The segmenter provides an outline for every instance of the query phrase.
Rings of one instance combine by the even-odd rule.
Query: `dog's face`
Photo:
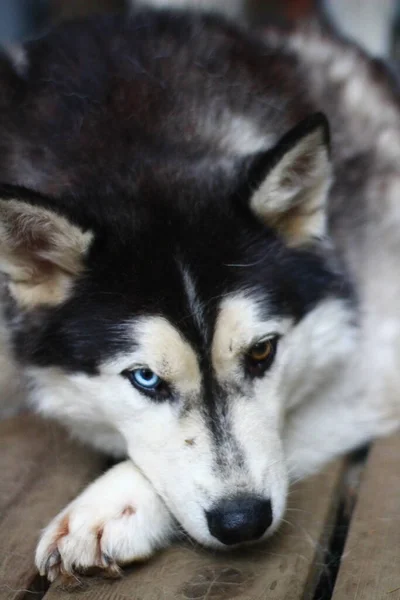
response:
[[[282,442],[285,412],[318,393],[347,358],[350,308],[342,280],[329,267],[319,239],[325,235],[325,204],[330,174],[326,124],[322,117],[314,117],[295,128],[268,152],[232,165],[209,166],[206,178],[203,166],[188,164],[185,175],[143,177],[131,196],[99,199],[87,211],[68,198],[53,200],[11,188],[4,191],[0,212],[2,270],[8,277],[10,325],[13,331],[16,354],[29,375],[34,401],[40,410],[92,435],[98,446],[115,450],[115,439],[149,479],[182,526],[201,543],[218,547],[257,540],[273,531],[284,513],[288,476]]]

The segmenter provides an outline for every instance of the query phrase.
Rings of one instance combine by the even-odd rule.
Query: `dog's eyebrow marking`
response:
[[[237,295],[232,295],[221,302],[220,308],[215,327],[214,336],[212,347],[212,354],[214,367],[218,370],[227,361],[235,361],[237,353],[251,340],[258,329],[259,321],[257,300],[247,297],[243,294],[238,293]]]
[[[212,360],[214,369],[220,378],[229,375],[230,371],[237,366],[239,357],[248,346],[264,336],[273,333],[284,334],[291,319],[272,315],[268,318],[260,313],[260,308],[263,307],[264,314],[268,302],[267,298],[259,298],[241,293],[236,293],[224,298],[220,305],[214,331],[214,335],[212,343]]]
[[[177,386],[182,393],[191,393],[200,391],[201,377],[197,355],[189,343],[178,330],[167,319],[157,316],[148,316],[136,321],[133,326],[134,330],[133,336],[138,345],[132,355],[132,364],[146,365],[159,376]]]

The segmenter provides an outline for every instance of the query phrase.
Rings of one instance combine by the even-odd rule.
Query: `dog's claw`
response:
[[[102,563],[102,567],[104,570],[104,576],[108,578],[119,578],[122,572],[115,560],[106,553],[102,553],[101,557]]]
[[[46,576],[50,581],[54,581],[58,574],[60,569],[61,560],[61,556],[57,547],[51,553],[45,562],[41,567],[39,571],[41,576]]]
[[[104,553],[102,553],[102,561],[105,567],[107,568],[113,564],[113,560],[108,554]]]

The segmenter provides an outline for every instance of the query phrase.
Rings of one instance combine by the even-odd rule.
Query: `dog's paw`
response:
[[[106,576],[115,577],[120,574],[120,566],[131,562],[144,560],[150,556],[158,549],[168,544],[173,532],[173,520],[165,505],[148,482],[129,460],[115,466],[92,484],[52,521],[43,533],[36,551],[36,565],[41,574],[53,581],[61,574],[66,578],[100,568]]]

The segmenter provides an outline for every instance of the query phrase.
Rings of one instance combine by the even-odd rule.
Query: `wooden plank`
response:
[[[333,600],[400,600],[400,436],[395,436],[375,443],[369,456],[360,487],[358,497],[333,594]]]
[[[40,530],[76,495],[85,484],[96,476],[104,463],[104,458],[68,440],[66,434],[56,425],[31,416],[22,416],[0,423],[0,515],[0,600],[17,600],[23,597],[37,573],[33,563],[34,552]]]
[[[24,415],[19,417],[0,422],[0,475],[1,479],[0,494],[0,519],[5,516],[7,508],[23,493],[25,488],[29,488],[36,477],[38,468],[44,458],[48,452],[47,445],[42,442],[41,432],[36,419],[30,416]]]
[[[332,527],[332,523],[336,510],[342,475],[342,463],[336,463],[321,474],[298,485],[290,496],[290,507],[287,514],[287,522],[273,540],[262,546],[230,554],[212,552],[193,547],[176,546],[162,553],[146,564],[134,567],[119,581],[95,581],[86,579],[86,587],[79,596],[85,600],[263,600],[288,600],[311,599],[323,565],[323,556]],[[71,600],[71,594],[54,585],[46,595],[44,600]]]

